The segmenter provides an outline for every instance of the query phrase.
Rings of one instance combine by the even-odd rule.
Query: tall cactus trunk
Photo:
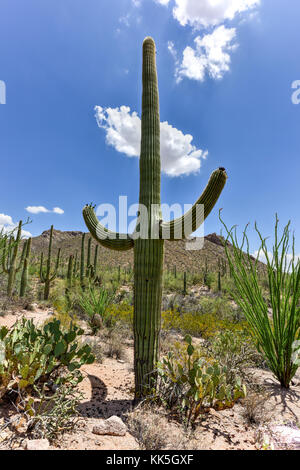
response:
[[[31,238],[30,238],[25,242],[24,250],[25,248],[26,252],[23,267],[21,278],[20,291],[20,297],[24,296],[26,292],[28,281],[28,271],[29,259],[31,248]]]
[[[85,249],[84,251],[85,245],[85,233],[82,234],[81,249],[81,253],[80,272],[80,279],[81,287],[84,288],[85,270]]]
[[[51,272],[52,248],[53,232],[53,224],[50,229],[50,235],[48,249],[48,256],[46,264],[46,269],[44,273],[43,270],[43,252],[41,253],[40,268],[40,278],[41,282],[45,284],[44,289],[44,300],[48,300],[49,298],[51,282],[56,278],[59,266],[60,256],[60,252],[61,250],[59,248],[57,255],[55,268],[52,275]]]
[[[159,357],[159,341],[161,322],[161,309],[164,239],[151,239],[151,231],[155,232],[155,227],[158,227],[161,219],[160,184],[161,173],[160,164],[160,129],[159,104],[155,56],[155,44],[151,38],[145,38],[143,45],[143,85],[142,106],[140,172],[140,194],[139,203],[144,205],[147,209],[148,227],[148,239],[138,238],[134,245],[134,344],[135,392],[137,398],[143,396],[152,383],[152,379],[156,377],[154,370]],[[143,211],[140,207],[140,226],[143,227]]]
[[[20,263],[18,268],[17,263],[18,251],[21,238],[22,225],[22,221],[19,221],[16,238],[14,241],[11,237],[8,247],[7,258],[7,267],[5,267],[5,261],[3,257],[3,267],[4,271],[8,274],[7,295],[9,297],[11,297],[14,288],[16,276],[17,271],[19,270],[22,264],[25,255],[24,246],[22,253]]]
[[[150,387],[155,386],[155,369],[159,356],[162,287],[164,244],[165,239],[172,240],[187,237],[198,228],[203,221],[197,217],[197,209],[199,205],[204,205],[204,219],[208,216],[215,204],[225,184],[227,176],[224,168],[219,168],[213,172],[204,191],[189,211],[181,217],[167,222],[162,221],[160,195],[160,130],[159,107],[155,52],[155,44],[152,38],[147,37],[143,43],[143,86],[141,132],[140,179],[139,217],[135,232],[132,235],[117,233],[107,229],[98,220],[92,204],[83,207],[83,216],[86,224],[92,236],[104,247],[119,251],[134,249],[134,341],[135,396],[138,400],[148,393]]]

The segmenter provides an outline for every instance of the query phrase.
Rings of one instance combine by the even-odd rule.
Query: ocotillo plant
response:
[[[213,208],[225,184],[227,176],[224,168],[220,168],[212,173],[206,188],[200,197],[189,211],[181,217],[169,222],[162,222],[160,194],[161,173],[160,156],[160,129],[159,106],[155,51],[155,44],[153,38],[147,37],[143,43],[143,61],[142,80],[143,84],[141,130],[140,179],[140,194],[139,198],[140,214],[135,232],[131,235],[115,233],[102,226],[97,218],[92,205],[85,206],[83,210],[83,217],[88,228],[93,237],[105,247],[117,250],[125,250],[134,249],[134,348],[135,394],[136,398],[142,398],[155,383],[156,375],[154,371],[159,357],[163,263],[164,245],[164,239],[175,240],[189,235],[197,229],[201,222],[197,216],[199,203],[204,205],[204,219]]]
[[[4,245],[2,260],[2,266],[4,273],[8,274],[7,295],[11,297],[15,282],[16,274],[21,268],[25,255],[26,247],[24,243],[20,261],[17,260],[19,247],[20,246],[22,227],[22,221],[19,221],[16,237],[10,236],[9,239],[5,238]]]
[[[29,260],[31,249],[31,243],[32,239],[30,237],[24,244],[25,255],[23,264],[23,268],[21,277],[20,292],[20,297],[24,296],[26,292],[28,281],[28,274]]]
[[[44,300],[48,300],[50,291],[50,285],[52,281],[56,278],[60,259],[60,248],[58,251],[55,265],[55,269],[51,275],[52,250],[53,232],[53,226],[52,224],[50,231],[50,236],[48,250],[48,256],[46,264],[46,270],[44,273],[43,268],[43,252],[41,253],[40,270],[40,278],[41,282],[45,284],[44,291]]]

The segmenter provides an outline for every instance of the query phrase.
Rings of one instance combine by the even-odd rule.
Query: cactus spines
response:
[[[23,263],[25,255],[25,245],[24,243],[22,252],[18,266],[17,265],[18,252],[21,239],[22,227],[22,221],[19,221],[16,237],[10,236],[7,244],[7,238],[5,238],[5,244],[3,252],[2,262],[2,266],[3,270],[8,276],[7,293],[8,297],[11,297],[12,293],[15,283],[16,274],[20,269]]]
[[[24,244],[25,255],[23,264],[23,268],[21,277],[20,292],[20,297],[24,296],[26,292],[28,281],[28,272],[29,260],[31,249],[31,243],[32,239],[30,237]]]
[[[52,274],[51,273],[52,252],[53,230],[53,224],[50,229],[50,236],[48,248],[48,255],[46,263],[46,271],[43,270],[43,263],[44,259],[43,252],[41,253],[40,268],[40,278],[41,282],[45,284],[44,291],[44,300],[48,300],[50,291],[50,287],[51,283],[56,277],[60,259],[60,250],[59,248],[56,260],[55,268]]]
[[[160,130],[159,103],[154,40],[148,36],[143,43],[143,58],[142,81],[143,89],[142,100],[140,172],[140,190],[139,203],[147,208],[147,215],[142,216],[139,221],[140,237],[112,232],[107,229],[98,221],[92,205],[86,205],[83,210],[83,217],[88,228],[93,237],[103,246],[116,250],[123,250],[134,249],[134,356],[135,382],[135,398],[141,398],[149,392],[149,387],[155,385],[156,375],[154,371],[159,357],[159,350],[161,319],[161,306],[164,244],[165,239],[173,240],[178,239],[178,228],[186,228],[186,221],[191,230],[188,234],[184,229],[181,237],[190,235],[202,223],[197,216],[197,204],[204,204],[204,219],[209,214],[216,202],[226,182],[227,175],[223,167],[213,172],[203,193],[191,209],[180,218],[167,222],[162,221],[160,194],[161,169],[160,164]]]

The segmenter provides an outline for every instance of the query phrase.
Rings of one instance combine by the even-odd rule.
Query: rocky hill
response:
[[[178,271],[197,272],[203,269],[207,261],[209,269],[213,270],[217,269],[219,257],[226,260],[222,237],[214,233],[205,236],[203,249],[194,250],[187,249],[187,242],[182,240],[172,242],[168,241],[165,242],[165,269],[173,269],[175,265]],[[60,247],[62,252],[62,256],[66,258],[71,254],[75,255],[76,250],[80,256],[81,242],[83,232],[77,231],[66,231],[54,230],[53,235],[53,250],[54,254]],[[122,252],[115,251],[107,249],[99,245],[98,257],[99,263],[106,267],[110,266],[114,267],[121,266],[133,266],[133,250]],[[49,241],[50,230],[46,230],[39,236],[32,238],[32,254],[39,255],[42,251],[46,254]],[[92,238],[92,257],[96,243]],[[90,235],[86,234],[85,241],[86,247]],[[260,263],[262,270],[264,265]]]

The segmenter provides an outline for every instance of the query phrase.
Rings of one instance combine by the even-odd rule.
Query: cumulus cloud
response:
[[[165,6],[169,4],[169,0],[155,0],[155,2]]]
[[[172,41],[168,41],[168,48],[175,60],[175,73],[176,81],[180,82],[183,77],[195,80],[202,81],[208,76],[214,79],[220,79],[230,68],[230,53],[238,45],[231,43],[236,36],[236,29],[225,26],[225,23],[234,19],[239,15],[249,13],[249,17],[257,12],[257,8],[260,4],[260,0],[154,0],[155,2],[166,6],[172,3],[173,7],[172,12],[173,16],[179,23],[183,27],[189,26],[193,28],[193,31],[201,30],[201,36],[199,35],[194,39],[195,47],[188,46],[184,48],[180,59]]]
[[[19,224],[15,223],[14,224],[12,217],[8,215],[1,213],[0,214],[0,232],[5,233],[13,233]],[[22,236],[23,238],[27,238],[32,236],[30,232],[26,230],[22,229]]]
[[[64,210],[58,207],[54,207],[53,209],[53,213],[60,214],[64,214]]]
[[[175,48],[173,43],[169,43],[168,48],[176,60],[176,78],[178,82],[184,77],[200,81],[204,80],[207,74],[214,79],[221,79],[225,72],[229,71],[231,59],[229,53],[238,46],[234,42],[236,34],[235,28],[227,28],[223,25],[215,28],[213,32],[202,37],[198,36],[194,39],[195,48],[188,46],[184,49],[181,62],[178,60]]]
[[[206,158],[208,152],[197,148],[192,144],[193,136],[189,134],[184,134],[166,121],[160,123],[161,139],[161,159],[162,171],[170,176],[178,176],[198,172],[201,166],[201,161]],[[95,106],[95,116],[99,127],[105,130],[106,134],[106,142],[113,147],[119,152],[123,153],[129,157],[138,157],[140,153],[141,127],[141,120],[135,111],[131,112],[130,107],[122,106],[115,108],[103,108],[100,106]]]
[[[50,213],[63,214],[64,212],[65,211],[58,207],[53,208],[53,210],[50,210],[46,208],[43,206],[28,206],[24,209],[28,212],[32,214],[46,213]]]
[[[173,17],[183,26],[189,25],[195,28],[214,26],[221,24],[226,20],[233,20],[235,16],[259,6],[261,0],[180,0],[175,0],[175,6],[173,10]]]

